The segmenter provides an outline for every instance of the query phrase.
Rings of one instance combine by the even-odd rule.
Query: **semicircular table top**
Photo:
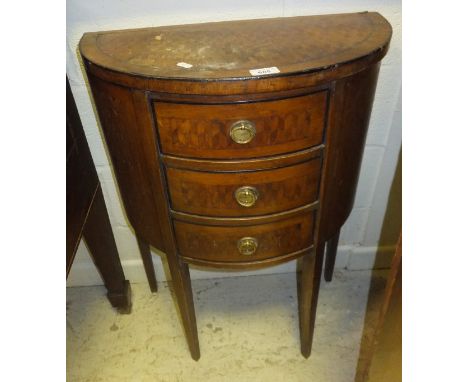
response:
[[[80,42],[80,52],[86,59],[94,64],[114,71],[154,78],[177,78],[200,80],[250,77],[249,70],[262,68],[277,67],[281,75],[322,70],[351,62],[387,48],[392,34],[391,26],[380,14],[372,12],[248,20],[196,24],[101,32],[85,33]]]

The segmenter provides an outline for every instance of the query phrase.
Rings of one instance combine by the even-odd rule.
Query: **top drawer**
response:
[[[247,158],[260,157],[296,151],[320,144],[322,141],[328,92],[323,91],[316,93],[287,99],[246,103],[216,104],[195,104],[160,102],[153,103],[158,128],[161,150],[165,154],[187,157],[212,159]]]

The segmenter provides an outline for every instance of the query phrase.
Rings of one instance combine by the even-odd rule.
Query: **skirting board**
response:
[[[344,246],[339,246],[335,265],[335,269],[366,270],[384,268],[389,268],[393,254],[395,250],[395,246],[381,247],[370,247],[350,246],[346,245]],[[200,279],[230,277],[296,272],[296,261],[292,261],[287,263],[272,267],[259,270],[238,272],[239,271],[229,271],[201,270],[200,268],[190,266],[191,279]],[[89,262],[78,262],[72,266],[67,282],[67,287],[103,285],[102,280],[98,272],[93,263]],[[141,260],[123,260],[122,265],[126,278],[132,283],[146,283],[147,281],[142,262]],[[161,257],[157,255],[153,255],[153,262],[155,267],[156,275],[158,281],[166,281],[168,272],[166,268],[166,263],[161,261]]]
[[[346,269],[351,270],[385,269],[390,268],[393,257],[396,249],[396,245],[391,245],[389,246],[380,246],[382,247],[372,246],[363,247],[357,246],[351,248],[348,259]]]

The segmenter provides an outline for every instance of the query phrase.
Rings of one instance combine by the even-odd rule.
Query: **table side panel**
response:
[[[325,142],[325,151],[324,172],[323,176],[324,188],[321,204],[321,211],[319,225],[319,242],[324,242],[333,236],[345,222],[353,207],[362,159],[380,65],[377,64],[352,76],[336,82],[335,91],[331,98],[329,120]]]
[[[149,117],[150,112],[146,100],[146,96],[143,92],[108,83],[89,74],[89,80],[102,128],[112,161],[114,171],[127,215],[136,232],[150,244],[163,251],[164,247],[160,228],[161,224],[160,213],[154,196],[154,192],[162,192],[163,186],[157,177],[155,167],[159,163],[156,151],[155,136],[149,118],[145,119],[145,115]]]

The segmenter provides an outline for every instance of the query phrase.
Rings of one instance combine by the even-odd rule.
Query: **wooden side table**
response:
[[[79,44],[81,53],[128,217],[144,248],[148,243],[166,254],[192,358],[198,359],[200,354],[188,264],[230,269],[255,269],[302,258],[301,288],[299,292],[301,351],[306,358],[310,355],[325,245],[327,249],[325,278],[331,280],[340,230],[352,208],[381,59],[387,53],[392,28],[380,14],[360,13],[213,23],[104,32],[86,33]]]

